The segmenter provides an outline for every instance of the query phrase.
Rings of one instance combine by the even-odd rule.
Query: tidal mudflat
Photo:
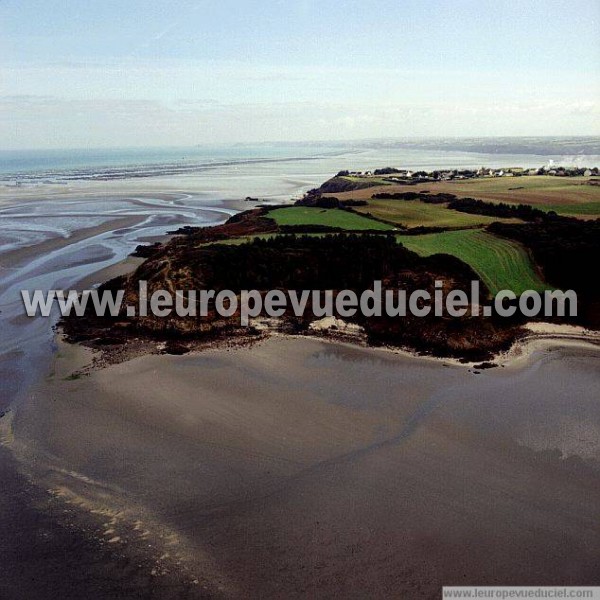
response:
[[[273,338],[251,347],[221,348],[184,356],[146,356],[79,375],[92,356],[88,350],[61,344],[50,377],[33,390],[13,420],[11,446],[32,478],[70,506],[86,509],[105,529],[98,534],[119,549],[136,548],[147,540],[164,576],[178,569],[192,591],[227,597],[366,597],[436,597],[441,584],[598,584],[600,547],[600,423],[598,349],[590,344],[537,342],[522,356],[478,375],[464,366],[310,339]]]
[[[56,350],[52,326],[56,319],[30,319],[25,316],[20,296],[21,289],[85,289],[132,269],[140,260],[128,256],[138,244],[163,237],[167,231],[188,224],[208,224],[222,221],[242,206],[242,202],[211,200],[199,194],[176,191],[171,191],[140,186],[101,187],[92,184],[67,186],[47,185],[0,188],[0,427],[5,432],[0,447],[0,478],[2,485],[0,496],[0,561],[2,565],[0,596],[1,600],[47,598],[49,594],[60,598],[129,598],[135,594],[160,594],[161,598],[178,598],[198,592],[191,588],[188,592],[176,583],[181,579],[162,575],[160,585],[153,574],[157,568],[146,548],[128,548],[126,555],[112,544],[101,542],[97,535],[97,522],[83,511],[68,507],[27,475],[10,451],[11,440],[10,423],[33,383],[46,376]]]

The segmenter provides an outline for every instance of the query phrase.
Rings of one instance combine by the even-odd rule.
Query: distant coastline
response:
[[[483,164],[497,164],[505,156],[513,156],[516,163],[502,162],[499,168],[526,163],[527,167],[557,166],[574,167],[593,167],[600,159],[600,138],[596,136],[583,137],[449,138],[404,139],[247,143],[232,145],[199,145],[190,147],[49,149],[45,150],[0,150],[0,185],[25,185],[79,181],[103,181],[196,174],[223,166],[301,161],[330,161],[334,170],[337,156],[337,165],[348,161],[347,155],[357,155],[356,165],[371,161],[369,156],[379,154],[393,160],[395,155],[414,170],[434,168],[430,158],[436,154],[449,157],[448,161],[458,168],[468,162],[479,167]]]

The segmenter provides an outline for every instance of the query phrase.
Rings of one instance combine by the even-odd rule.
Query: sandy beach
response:
[[[513,364],[476,374],[466,367],[317,340],[273,338],[249,348],[217,349],[184,356],[146,356],[80,376],[76,373],[91,361],[90,351],[61,343],[50,377],[35,389],[13,419],[11,447],[31,477],[58,497],[86,511],[96,519],[102,539],[126,550],[152,538],[154,557],[168,574],[176,564],[190,588],[228,597],[345,597],[434,598],[444,583],[598,585],[600,461],[600,412],[596,397],[599,381],[597,347],[580,342],[567,348],[547,341]]]

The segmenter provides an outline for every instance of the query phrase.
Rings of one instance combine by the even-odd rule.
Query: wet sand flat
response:
[[[88,238],[92,238],[115,229],[129,227],[133,227],[139,224],[144,218],[132,216],[130,217],[116,218],[108,219],[104,224],[78,230],[68,238],[54,237],[34,245],[16,249],[3,253],[0,257],[1,265],[6,268],[13,269],[19,265],[25,264],[32,259],[49,253],[56,250],[65,248],[69,245]]]
[[[0,281],[0,430],[10,435],[1,441],[11,443],[10,422],[31,384],[46,375],[53,353],[53,319],[31,319],[26,316],[20,299],[20,289],[86,288],[133,269],[140,261],[127,256],[138,244],[164,238],[165,232],[186,224],[203,224],[224,220],[228,215],[244,206],[243,202],[209,198],[200,203],[194,193],[157,192],[150,187],[138,189],[125,186],[45,186],[3,187],[0,191]],[[166,598],[205,597],[203,588],[173,569],[168,574],[158,555],[148,549],[149,541],[141,538],[136,548],[130,543],[126,550],[105,537],[103,513],[92,515],[48,492],[42,481],[32,480],[7,448],[0,447],[0,478],[2,485],[0,496],[0,598],[4,600],[54,597],[79,599],[130,598],[136,595]]]
[[[91,357],[76,347],[61,345],[52,377],[32,392],[15,417],[13,449],[35,480],[65,499],[93,511],[118,511],[120,518],[109,534],[125,547],[138,543],[137,535],[156,535],[167,551],[218,594],[236,598],[327,597],[438,598],[440,585],[597,585],[600,581],[600,448],[597,441],[600,424],[598,350],[590,346],[537,349],[528,359],[477,375],[463,367],[315,340],[274,338],[249,348],[222,349],[184,356],[147,356],[81,376],[70,376]]]
[[[107,600],[158,597],[173,600],[203,598],[206,594],[180,576],[166,573],[158,579],[153,574],[156,570],[156,562],[144,548],[128,546],[127,551],[117,545],[108,543],[94,522],[75,506],[68,506],[61,499],[49,495],[21,474],[19,466],[6,448],[0,447],[0,478],[2,485],[0,496],[0,563],[2,568],[0,578],[0,599],[5,600],[46,600],[50,598]]]

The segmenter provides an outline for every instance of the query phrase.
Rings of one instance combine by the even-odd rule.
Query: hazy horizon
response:
[[[186,146],[246,143],[342,142],[376,138],[571,137],[600,135],[600,4],[591,0],[578,0],[568,5],[555,1],[458,2],[454,3],[380,0],[340,3],[314,1],[245,3],[229,0],[218,4],[188,0],[119,3],[113,0],[85,5],[69,0],[54,6],[34,0],[6,0],[0,4],[0,137],[3,150]]]
[[[92,146],[28,147],[8,148],[0,147],[0,153],[23,152],[66,152],[83,150],[87,151],[170,150],[201,149],[231,149],[236,148],[269,146],[290,147],[298,146],[333,147],[347,148],[354,145],[358,148],[373,148],[381,145],[402,147],[407,144],[431,144],[431,147],[441,147],[442,143],[455,142],[465,144],[476,142],[527,142],[533,143],[552,142],[558,145],[565,142],[578,142],[590,144],[589,153],[596,154],[600,151],[600,135],[554,135],[532,136],[524,135],[502,136],[435,136],[369,137],[350,139],[317,139],[279,140],[252,140],[241,142],[221,142],[186,144],[177,143],[148,145],[114,145]]]

